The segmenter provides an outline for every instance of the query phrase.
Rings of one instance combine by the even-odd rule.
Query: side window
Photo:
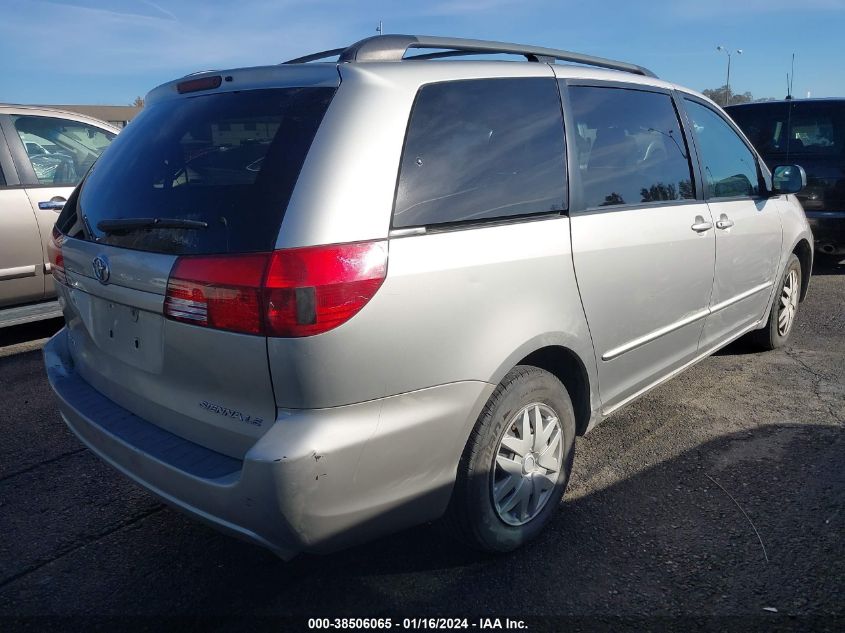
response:
[[[685,99],[687,111],[694,129],[701,159],[704,176],[708,184],[708,199],[750,196],[757,196],[760,192],[757,161],[753,153],[724,119],[711,109],[698,103]]]
[[[23,144],[39,185],[75,186],[99,156],[114,138],[114,134],[93,126],[74,121],[48,117],[24,115],[12,117],[15,128]]]
[[[577,158],[583,200],[586,208],[618,205],[630,205],[695,198],[688,150],[671,97],[666,94],[629,89],[574,86],[569,88],[569,98],[576,127],[575,135]]]
[[[566,188],[563,122],[557,85],[554,79],[527,78],[519,79],[462,80],[426,85],[420,89],[410,118],[400,170],[393,221],[396,228],[499,218],[548,212],[559,212],[565,208]]]

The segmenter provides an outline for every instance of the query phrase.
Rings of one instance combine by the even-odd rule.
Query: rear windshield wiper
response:
[[[149,229],[169,229],[173,228],[182,229],[204,229],[208,227],[208,222],[194,220],[174,218],[129,218],[125,219],[106,219],[102,220],[97,223],[97,228],[101,231],[107,234]]]

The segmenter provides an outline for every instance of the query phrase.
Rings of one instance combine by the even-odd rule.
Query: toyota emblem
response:
[[[101,283],[105,284],[108,282],[110,275],[110,271],[107,259],[103,256],[98,256],[94,258],[92,263],[95,276]]]

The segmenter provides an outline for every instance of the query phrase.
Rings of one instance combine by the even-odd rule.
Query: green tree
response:
[[[714,101],[721,106],[748,103],[755,100],[753,96],[750,92],[738,93],[732,90],[728,94],[728,89],[726,85],[713,89],[706,89],[702,91],[703,94]]]
[[[657,201],[674,200],[678,199],[677,191],[675,185],[671,183],[667,185],[660,182],[650,186],[649,188],[641,188],[641,202],[650,202]]]

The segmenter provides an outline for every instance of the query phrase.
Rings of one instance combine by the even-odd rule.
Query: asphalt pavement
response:
[[[845,266],[817,268],[788,348],[760,355],[737,342],[622,410],[577,443],[573,478],[559,513],[538,540],[512,555],[488,556],[464,550],[434,526],[422,526],[330,557],[301,556],[286,564],[260,548],[226,537],[171,510],[93,456],[63,425],[45,376],[39,347],[62,323],[49,322],[0,331],[0,629],[125,628],[128,623],[152,630],[177,622],[183,629],[247,628],[247,622],[278,623],[277,616],[291,617],[280,630],[306,627],[306,617],[496,617],[553,616],[565,619],[532,622],[533,629],[585,628],[614,617],[630,618],[636,628],[653,628],[656,621],[678,631],[689,617],[722,628],[843,630],[845,618]]]

